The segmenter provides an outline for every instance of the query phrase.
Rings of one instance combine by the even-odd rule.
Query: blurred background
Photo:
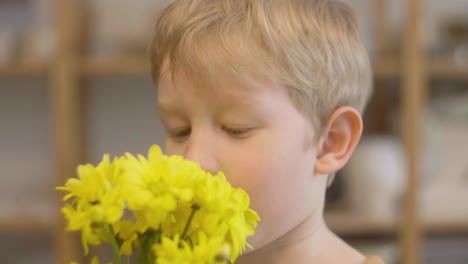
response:
[[[75,174],[76,165],[85,162],[97,163],[105,152],[118,156],[126,152],[145,153],[151,144],[163,144],[164,133],[156,112],[156,91],[150,78],[147,49],[151,32],[158,15],[171,1],[167,0],[0,0],[0,264],[64,263],[81,254],[81,249],[71,234],[63,232],[65,224],[58,210],[61,194],[53,189]],[[387,264],[434,263],[468,264],[468,0],[348,0],[358,15],[363,38],[373,63],[375,92],[365,115],[365,135],[347,167],[339,172],[327,195],[326,220],[335,232],[366,254],[381,256]]]

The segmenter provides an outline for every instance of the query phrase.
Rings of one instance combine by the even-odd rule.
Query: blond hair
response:
[[[213,86],[213,80],[220,74],[227,74],[231,77],[249,84],[253,83],[253,76],[265,78],[275,81],[287,88],[292,101],[301,112],[310,120],[315,132],[320,133],[332,112],[341,106],[351,106],[362,113],[371,93],[371,70],[367,54],[363,46],[355,16],[351,9],[343,3],[333,0],[179,0],[168,7],[159,18],[151,46],[151,58],[153,78],[157,83],[164,60],[168,59],[173,76],[177,68],[187,73],[202,86],[207,87]]]

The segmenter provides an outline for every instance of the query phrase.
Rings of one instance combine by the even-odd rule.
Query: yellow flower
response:
[[[235,189],[231,187],[224,174],[220,172],[215,176],[201,168],[197,163],[186,160],[179,156],[164,156],[158,146],[153,146],[148,153],[148,159],[142,156],[137,158],[127,153],[128,162],[124,162],[127,196],[129,208],[135,210],[136,223],[137,230],[142,233],[148,228],[155,230],[161,230],[163,237],[173,237],[178,234],[182,234],[192,212],[193,204],[199,208],[194,214],[186,234],[187,241],[192,241],[194,246],[200,244],[198,232],[202,230],[208,240],[222,238],[230,247],[230,259],[233,263],[247,246],[251,247],[246,241],[248,236],[252,235],[259,219],[258,215],[249,208],[250,202],[247,193],[240,189]]]
[[[168,219],[170,213],[176,209],[178,202],[190,202],[193,197],[193,193],[194,183],[199,181],[197,176],[201,171],[198,164],[176,156],[168,157],[163,155],[159,147],[155,145],[150,148],[147,159],[139,154],[137,158],[126,152],[126,160],[122,162],[125,171],[123,179],[123,187],[122,194],[128,203],[128,209],[133,210],[137,220],[136,227],[139,232],[143,233],[149,228],[156,230]]]
[[[118,235],[121,240],[122,240],[122,244],[120,248],[120,254],[129,255],[131,255],[133,251],[133,244],[137,241],[138,237],[138,233],[136,232],[134,223],[130,221],[119,221],[113,225],[113,229],[116,235]]]
[[[168,237],[163,237],[161,243],[153,246],[153,249],[157,257],[156,264],[175,264],[173,263],[201,264],[226,263],[226,245],[222,243],[223,241],[222,237],[208,239],[207,235],[201,231],[198,234],[198,244],[194,245],[193,248],[185,241],[181,241],[179,235],[176,235],[172,240]]]
[[[62,212],[68,220],[67,230],[74,231],[81,230],[81,239],[86,256],[89,253],[88,244],[95,245],[100,244],[103,239],[99,231],[98,224],[108,223],[112,224],[118,221],[122,216],[125,205],[120,193],[121,178],[122,170],[119,164],[119,159],[115,159],[111,164],[109,160],[109,155],[104,155],[102,162],[96,168],[90,164],[85,165],[81,165],[77,168],[79,179],[73,178],[68,180],[64,186],[56,188],[70,193],[63,198],[66,200],[73,198],[70,204],[66,204],[62,209]]]
[[[95,258],[94,256],[91,262],[91,264],[99,264],[99,258],[96,256]]]
[[[252,234],[260,218],[250,207],[250,201],[246,192],[241,189],[233,189],[222,172],[214,175],[202,169],[198,163],[186,160],[179,156],[165,156],[157,145],[153,145],[148,152],[148,157],[126,153],[125,157],[117,158],[111,163],[107,154],[96,168],[89,164],[78,167],[79,179],[69,179],[64,187],[56,188],[69,192],[63,200],[74,199],[61,209],[68,221],[68,230],[81,230],[83,247],[88,255],[88,245],[96,245],[104,241],[112,243],[115,254],[131,255],[136,247],[141,249],[143,255],[151,260],[151,249],[156,254],[157,264],[188,263],[226,263],[227,259],[234,262],[248,244],[245,239]],[[132,211],[135,222],[121,219],[125,209]]]
[[[243,251],[246,245],[251,247],[246,241],[247,237],[253,234],[258,222],[260,219],[256,212],[249,208],[250,202],[248,195],[243,189],[233,189],[225,177],[223,173],[219,172],[215,177],[208,173],[203,184],[196,188],[197,192],[195,194],[194,203],[199,204],[201,209],[197,214],[194,220],[194,230],[200,228],[206,232],[209,236],[219,236],[224,235],[231,248],[231,254],[230,259],[233,263]],[[194,243],[197,243],[196,238],[194,238]]]
[[[249,208],[250,201],[248,195],[244,191],[240,189],[235,189],[232,195],[232,202],[235,206],[231,208],[236,210],[230,216],[226,216],[226,222],[229,227],[229,235],[227,240],[231,245],[232,249],[231,262],[234,262],[237,257],[245,250],[245,244],[251,248],[253,248],[246,241],[247,237],[254,234],[257,223],[260,219],[260,218],[256,212]]]
[[[98,201],[109,191],[115,189],[119,182],[122,171],[117,158],[111,163],[110,163],[108,154],[104,154],[103,159],[97,167],[90,164],[78,166],[77,171],[80,179],[72,178],[66,182],[65,187],[58,187],[57,189],[71,192],[65,196],[64,201],[71,197],[75,197],[92,203]]]
[[[92,264],[100,264],[99,258],[96,256],[92,258],[91,263]],[[69,264],[79,264],[76,262],[72,262]],[[106,263],[109,264],[113,264],[110,262]]]

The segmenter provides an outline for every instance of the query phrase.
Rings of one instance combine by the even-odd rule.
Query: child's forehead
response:
[[[274,81],[270,79],[254,73],[243,73],[240,75],[230,74],[226,71],[217,67],[208,68],[204,71],[191,72],[189,68],[179,67],[173,68],[168,60],[161,66],[160,82],[159,87],[169,89],[176,89],[180,91],[185,91],[189,90],[199,95],[211,95],[216,97],[229,99],[244,100],[248,101],[256,95],[262,93],[267,92],[276,85]]]
[[[251,111],[264,113],[266,109],[274,108],[278,103],[283,104],[277,101],[281,98],[285,98],[290,102],[287,89],[269,80],[251,77],[250,85],[229,76],[221,76],[217,75],[216,80],[212,80],[213,87],[208,88],[195,84],[194,77],[179,70],[174,71],[174,78],[171,78],[171,71],[167,69],[161,75],[161,81],[159,86],[158,99],[158,109],[162,112],[173,112],[186,107],[186,102],[190,105],[198,105],[190,103],[194,100],[193,95],[202,101],[196,100],[198,102],[208,102],[210,108],[218,110],[222,112],[237,111]]]

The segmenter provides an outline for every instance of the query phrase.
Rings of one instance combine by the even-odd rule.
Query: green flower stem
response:
[[[142,244],[142,248],[141,253],[138,257],[137,262],[139,264],[154,264],[155,262],[156,257],[153,252],[152,248],[155,243],[159,243],[161,235],[161,231],[159,231],[149,230],[145,232],[141,238],[140,243]]]
[[[104,227],[103,228],[104,232],[109,240],[111,244],[113,250],[114,256],[114,260],[115,264],[121,264],[121,259],[118,245],[115,237],[111,230],[110,225],[106,224],[102,226]]]
[[[193,219],[195,212],[201,208],[197,205],[195,203],[192,207],[192,211],[186,224],[182,235],[181,237],[181,241],[183,241],[184,240],[186,236],[190,225]]]
[[[125,264],[130,264],[130,260],[131,256],[126,256],[125,260]]]

